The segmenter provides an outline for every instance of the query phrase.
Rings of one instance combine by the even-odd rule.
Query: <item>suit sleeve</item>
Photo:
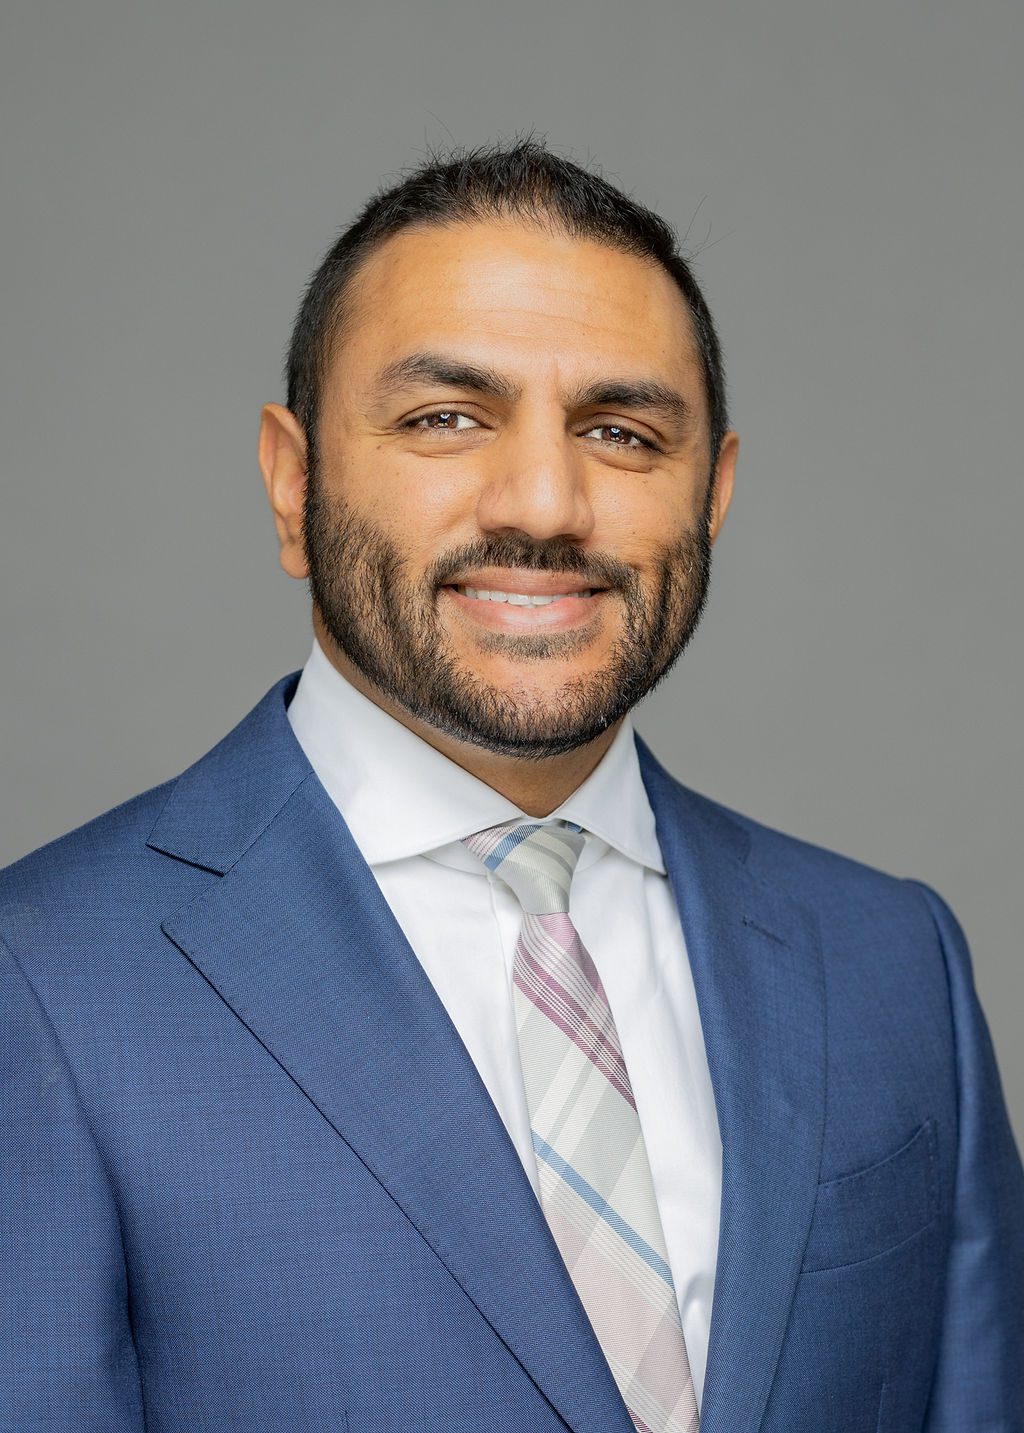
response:
[[[948,1263],[940,1346],[924,1433],[962,1433],[968,1429],[996,1433],[1024,1433],[1024,1173],[1010,1126],[988,1027],[975,990],[970,956],[962,930],[946,904],[932,889],[915,882],[930,908],[946,961],[957,1054],[958,1140],[952,1244]]]
[[[144,1420],[138,1367],[130,1328],[126,1272],[117,1209],[99,1151],[87,1125],[71,1073],[46,1012],[8,949],[0,942],[0,1348],[0,1428],[39,1433],[144,1433]]]

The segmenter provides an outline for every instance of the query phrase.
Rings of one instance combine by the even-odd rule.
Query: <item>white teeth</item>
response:
[[[577,592],[546,595],[534,595],[510,592],[479,590],[466,586],[461,586],[456,589],[461,593],[477,600],[497,602],[523,606],[542,606],[569,596],[586,597],[591,595],[591,590],[582,590]]]

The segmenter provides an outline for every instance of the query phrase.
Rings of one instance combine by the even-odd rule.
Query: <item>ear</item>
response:
[[[716,465],[714,487],[709,524],[710,540],[714,543],[723,524],[732,499],[736,466],[739,452],[739,435],[730,429],[723,437]]]
[[[302,516],[307,476],[305,434],[295,415],[281,404],[269,403],[262,408],[258,448],[259,462],[273,514],[280,547],[280,563],[285,572],[296,579],[304,579],[308,574],[302,531]]]

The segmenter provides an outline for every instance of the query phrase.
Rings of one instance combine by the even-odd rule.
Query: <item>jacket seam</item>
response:
[[[950,1030],[954,1049],[956,1112],[955,1166],[953,1171],[952,1186],[956,1188],[959,1182],[961,1155],[961,1094],[963,1078],[960,1042],[954,1014],[954,1001],[946,943],[931,897],[933,893],[924,883],[909,878],[906,883],[914,889],[927,912],[942,961],[949,1009]],[[933,1150],[933,1158],[937,1161],[937,1155]]]
[[[126,1313],[136,1361],[136,1373],[144,1431],[147,1425],[145,1400],[131,1308],[131,1299],[128,1287],[128,1267],[124,1240],[122,1212],[110,1168],[97,1138],[70,1061],[45,1004],[14,950],[1,933],[0,944],[10,957],[13,965],[42,1015],[64,1069],[84,1127],[94,1148],[109,1190],[117,1222],[118,1239],[125,1275],[125,1284],[128,1295]]]
[[[912,888],[927,911],[943,966],[949,1012],[949,1024],[954,1053],[956,1121],[954,1163],[950,1187],[955,1201],[959,1186],[962,1155],[962,1125],[961,1114],[963,1075],[960,1038],[957,1028],[949,953],[934,901],[939,897],[926,883],[908,877],[904,883]],[[935,1387],[938,1355],[938,1350],[933,1364],[926,1408],[930,1410]],[[940,1287],[936,1292],[937,1299],[944,1302],[948,1280],[948,1263]],[[941,1203],[937,1177],[935,1199]],[[937,1169],[937,1146],[933,1154]],[[930,1412],[925,1416],[930,1422]]]

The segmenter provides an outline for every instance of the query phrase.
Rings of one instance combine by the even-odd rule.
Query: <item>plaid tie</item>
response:
[[[465,838],[465,845],[513,890],[523,909],[523,925],[515,948],[513,981],[519,1045],[544,1213],[638,1433],[696,1433],[698,1420],[694,1389],[642,1132],[614,1021],[598,972],[569,917],[569,888],[586,837],[575,825],[510,822]]]

